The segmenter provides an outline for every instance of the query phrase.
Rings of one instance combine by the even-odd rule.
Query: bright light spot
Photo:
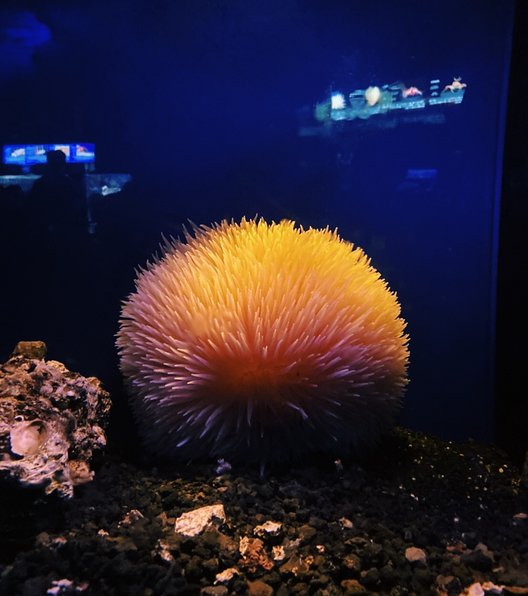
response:
[[[339,93],[336,93],[331,96],[331,109],[335,110],[342,109],[345,107],[345,99],[343,94]]]

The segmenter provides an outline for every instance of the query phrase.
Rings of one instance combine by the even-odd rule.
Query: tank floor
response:
[[[499,450],[472,443],[454,444],[399,428],[389,435],[368,460],[334,462],[330,457],[292,467],[268,468],[262,478],[256,468],[236,468],[218,476],[215,464],[168,465],[139,455],[134,461],[124,453],[111,448],[92,483],[79,487],[72,501],[44,500],[37,494],[3,489],[0,498],[0,594],[108,594],[145,595],[186,594],[225,595],[229,594],[280,595],[386,594],[391,595],[528,594],[528,492],[518,471]],[[175,520],[184,513],[213,503],[223,505],[226,519],[193,538],[174,533]],[[266,521],[277,522],[275,526],[260,528]]]

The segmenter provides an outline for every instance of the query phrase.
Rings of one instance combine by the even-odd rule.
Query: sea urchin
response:
[[[335,231],[297,228],[292,220],[276,223],[242,219],[241,224],[224,222],[216,226],[195,228],[194,235],[186,233],[186,242],[168,242],[162,257],[139,272],[135,290],[123,305],[117,342],[122,371],[127,380],[134,410],[147,446],[159,454],[186,458],[217,457],[263,461],[298,458],[316,450],[343,453],[368,446],[393,424],[407,382],[408,340],[398,301],[362,250],[341,239]]]

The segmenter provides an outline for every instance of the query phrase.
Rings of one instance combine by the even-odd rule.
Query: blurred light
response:
[[[0,79],[9,77],[19,72],[30,71],[33,65],[33,55],[39,47],[51,42],[51,31],[46,25],[37,20],[36,16],[28,11],[12,11],[0,8]]]
[[[343,94],[339,93],[336,93],[331,95],[331,109],[336,110],[343,109],[345,106],[345,98]]]

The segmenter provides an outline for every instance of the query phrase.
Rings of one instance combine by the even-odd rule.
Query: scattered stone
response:
[[[274,592],[273,588],[268,584],[260,580],[254,581],[248,581],[248,596],[273,596]]]
[[[504,456],[476,444],[456,445],[399,429],[389,445],[384,447],[373,461],[363,463],[362,490],[353,492],[344,486],[357,472],[347,460],[342,479],[336,480],[332,462],[270,469],[265,480],[258,480],[258,470],[241,468],[234,477],[217,478],[210,461],[189,466],[156,462],[156,476],[152,472],[152,462],[132,463],[110,453],[93,482],[80,492],[76,501],[62,502],[52,499],[18,499],[27,492],[0,490],[0,594],[45,594],[54,579],[67,578],[80,583],[89,577],[89,594],[198,594],[220,596],[265,592],[277,596],[337,596],[345,594],[468,596],[469,590],[489,596],[528,593],[528,543],[523,520],[512,515],[526,510],[526,496],[519,488],[519,472],[504,461]],[[222,501],[229,506],[229,520],[222,516],[207,529],[191,537],[175,532],[177,517],[182,513],[214,502],[223,486]],[[490,570],[482,571],[465,563],[474,552],[492,562]],[[407,561],[406,547],[427,552],[426,563]],[[353,520],[353,528],[344,529],[339,519]],[[64,584],[62,594],[73,587]]]
[[[87,590],[89,586],[87,582],[84,582],[80,584],[75,584],[72,580],[66,579],[52,581],[51,587],[47,590],[46,595],[49,596],[60,596],[70,594],[81,593]]]
[[[482,587],[487,594],[502,594],[503,592],[503,587],[497,585],[490,581],[487,581],[482,584]]]
[[[317,534],[317,530],[314,528],[306,524],[304,524],[298,529],[299,536],[303,543],[307,543],[311,541],[313,537]]]
[[[408,547],[405,551],[405,557],[408,562],[413,563],[426,564],[427,560],[427,556],[424,550],[420,548],[414,547]]]
[[[154,552],[155,556],[157,554],[161,559],[163,561],[167,563],[172,563],[175,561],[174,557],[170,551],[170,546],[166,541],[159,539]]]
[[[345,595],[356,594],[366,594],[367,592],[366,588],[358,581],[354,579],[347,579],[340,582],[340,584],[343,590]]]
[[[225,560],[229,560],[233,559],[238,556],[239,548],[239,543],[235,539],[220,532],[218,532],[218,545],[221,557]]]
[[[18,356],[22,356],[29,359],[35,359],[44,360],[47,352],[47,347],[44,341],[21,341],[17,343],[11,355],[11,358]]]
[[[288,539],[290,538],[285,538],[282,543],[281,547],[282,545],[286,558],[296,553],[298,550],[303,539],[299,538],[294,540]]]
[[[131,525],[137,521],[144,518],[143,514],[137,509],[132,509],[125,515],[118,525],[120,527],[127,527]]]
[[[367,587],[372,587],[378,584],[380,577],[378,569],[374,567],[366,570],[361,571],[360,576],[362,583]]]
[[[347,529],[353,529],[354,527],[354,525],[352,521],[345,517],[341,517],[339,520],[339,522],[342,528]]]
[[[260,537],[271,536],[278,536],[282,528],[282,524],[279,522],[270,521],[266,521],[264,524],[256,526],[254,529],[254,534]]]
[[[347,569],[352,570],[358,572],[361,570],[361,561],[359,557],[352,553],[345,556],[343,560],[343,564]]]
[[[474,550],[468,551],[461,556],[461,561],[468,566],[481,571],[488,571],[492,568],[494,561],[494,554],[483,544],[479,543]]]
[[[302,577],[307,574],[310,568],[309,560],[307,558],[303,558],[297,555],[293,555],[289,560],[280,567],[280,572],[283,574],[291,574],[296,577]]]
[[[490,596],[494,594],[503,594],[503,587],[496,585],[492,582],[487,581],[481,584],[480,582],[476,582],[467,587],[463,592],[463,596]]]
[[[47,495],[55,492],[62,497],[72,497],[75,486],[92,480],[94,475],[90,465],[92,460],[106,445],[105,429],[111,404],[108,393],[102,389],[99,380],[93,377],[87,378],[70,371],[61,363],[54,361],[45,361],[46,345],[42,342],[20,342],[7,362],[0,367],[0,476],[16,480],[22,486],[42,487]]]
[[[235,568],[229,568],[218,574],[217,573],[215,579],[215,583],[228,583],[236,576],[241,573]]]
[[[176,519],[174,529],[176,533],[189,537],[194,537],[212,528],[220,528],[226,522],[226,518],[223,505],[217,504],[215,505],[205,506],[185,513]]]
[[[273,568],[273,563],[266,553],[262,540],[256,538],[242,537],[240,540],[239,551],[242,558],[239,563],[242,567],[246,568],[253,573],[259,568],[269,570]]]
[[[435,583],[438,588],[437,592],[440,596],[444,595],[455,596],[459,596],[462,591],[462,585],[459,578],[449,575],[446,576],[441,574],[436,577]]]
[[[205,596],[227,596],[229,590],[224,586],[206,586],[200,590],[200,595]]]

